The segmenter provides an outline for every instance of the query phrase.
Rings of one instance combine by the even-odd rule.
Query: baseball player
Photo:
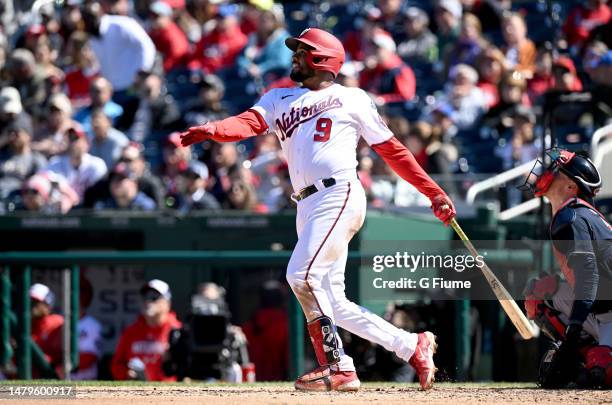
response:
[[[563,150],[553,149],[547,152],[549,162],[538,163],[528,178],[526,184],[537,196],[546,196],[550,202],[553,216],[550,227],[550,235],[553,242],[554,253],[566,281],[561,281],[555,276],[547,276],[531,281],[527,288],[526,307],[528,316],[539,324],[544,332],[555,341],[561,341],[560,347],[545,358],[541,368],[540,381],[543,387],[561,387],[578,380],[579,363],[585,363],[587,384],[612,387],[612,301],[606,296],[607,284],[612,273],[612,227],[592,205],[592,199],[601,187],[601,177],[592,162],[586,157]],[[589,343],[589,338],[595,342]]]
[[[422,169],[408,150],[397,140],[378,114],[375,105],[362,89],[342,87],[334,81],[345,59],[345,51],[340,41],[328,32],[311,27],[297,37],[287,39],[285,43],[293,52],[290,78],[302,87],[273,89],[264,95],[254,107],[239,115],[188,129],[181,136],[183,147],[208,139],[220,142],[232,142],[272,131],[276,133],[287,160],[297,208],[296,224],[298,239],[287,268],[287,279],[304,311],[312,344],[320,367],[298,378],[295,384],[296,389],[308,391],[356,391],[361,386],[352,360],[344,351],[335,325],[382,346],[416,368],[422,389],[432,388],[436,369],[433,360],[436,344],[434,335],[430,332],[416,334],[403,331],[346,298],[344,276],[349,241],[363,224],[366,210],[366,195],[356,175],[356,149],[359,138],[363,137],[372,147],[397,173],[430,199],[435,215],[447,225],[455,214],[453,204],[446,194]]]

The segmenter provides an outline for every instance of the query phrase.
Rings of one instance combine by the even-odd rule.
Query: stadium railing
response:
[[[11,294],[10,273],[16,270],[18,279],[17,292],[19,311],[17,315],[17,347],[16,360],[19,379],[32,379],[32,350],[34,350],[37,368],[41,366],[39,349],[32,344],[30,336],[30,304],[28,292],[31,281],[31,270],[33,266],[63,269],[65,276],[63,280],[64,311],[67,319],[63,350],[64,369],[69,371],[78,365],[78,336],[77,332],[79,293],[79,274],[81,266],[96,264],[158,264],[171,263],[231,266],[255,267],[265,265],[286,265],[291,255],[290,251],[148,251],[95,252],[77,251],[79,252],[8,252],[0,253],[0,263],[4,264],[2,275],[2,333],[3,361],[10,361],[10,334],[6,325],[10,315],[10,298]],[[292,295],[288,306],[289,330],[289,370],[291,379],[296,377],[304,370],[304,318],[300,306]],[[361,257],[358,252],[349,252],[348,263],[360,263]],[[69,378],[68,371],[65,377]]]

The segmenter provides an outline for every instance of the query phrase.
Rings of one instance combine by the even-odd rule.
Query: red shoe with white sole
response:
[[[332,371],[329,366],[323,366],[303,375],[297,379],[294,385],[296,390],[305,391],[358,391],[360,387],[360,382],[355,371]]]
[[[413,356],[409,359],[409,364],[416,370],[422,390],[426,390],[431,389],[435,380],[435,373],[437,370],[433,360],[433,356],[437,348],[436,337],[430,332],[418,333],[418,342]]]

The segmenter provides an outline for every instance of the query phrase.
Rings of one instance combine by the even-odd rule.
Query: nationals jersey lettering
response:
[[[355,179],[357,163],[356,151],[359,138],[363,137],[369,145],[385,142],[393,136],[382,120],[369,96],[360,88],[348,88],[336,83],[326,88],[315,91],[304,88],[287,88],[273,89],[264,95],[253,108],[263,117],[270,131],[277,135],[288,163],[290,176],[293,188],[297,191],[312,184],[319,180],[331,177],[350,179]]]
[[[281,133],[281,141],[283,141],[291,136],[294,131],[299,125],[312,119],[331,109],[342,107],[342,103],[338,98],[334,98],[330,95],[327,100],[322,101],[316,104],[309,106],[305,106],[300,109],[299,107],[292,107],[290,111],[282,113],[281,119],[276,119],[275,122],[278,129]],[[285,98],[281,97],[281,101]]]

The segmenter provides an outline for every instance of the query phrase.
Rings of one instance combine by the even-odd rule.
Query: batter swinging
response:
[[[363,224],[366,210],[366,195],[356,175],[356,149],[361,136],[397,173],[430,199],[434,214],[447,225],[456,213],[453,204],[445,193],[422,169],[411,154],[394,136],[382,120],[369,96],[361,89],[344,87],[333,82],[345,59],[344,47],[337,38],[323,30],[312,28],[304,31],[299,37],[286,39],[285,43],[293,52],[291,78],[302,87],[274,89],[265,94],[254,107],[239,115],[188,129],[181,136],[183,147],[208,139],[220,142],[232,142],[269,132],[276,132],[287,160],[297,208],[297,242],[287,268],[287,280],[300,303],[306,316],[310,337],[320,367],[298,378],[294,388],[309,391],[357,391],[360,385],[352,359],[344,353],[341,341],[336,331],[336,325],[382,346],[416,368],[422,389],[432,388],[436,369],[433,360],[436,344],[434,335],[430,332],[416,334],[403,331],[346,298],[344,276],[349,241]]]

